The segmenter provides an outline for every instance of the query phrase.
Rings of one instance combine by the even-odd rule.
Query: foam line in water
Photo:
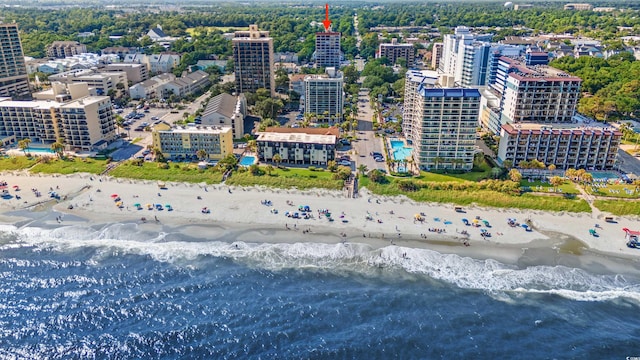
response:
[[[401,269],[416,276],[424,276],[451,284],[461,288],[483,290],[489,293],[505,292],[513,294],[526,293],[552,294],[580,301],[605,301],[620,298],[628,298],[640,304],[640,284],[623,276],[605,275],[595,275],[581,269],[559,266],[534,266],[522,268],[504,264],[492,259],[478,260],[453,254],[443,254],[431,250],[391,246],[375,249],[368,245],[356,243],[338,244],[312,243],[258,243],[207,241],[165,241],[166,233],[150,234],[139,231],[135,224],[115,224],[96,230],[87,227],[73,226],[51,230],[35,228],[18,229],[5,227],[3,231],[17,234],[18,243],[39,248],[43,247],[63,251],[86,247],[97,248],[97,259],[120,254],[132,254],[149,256],[157,261],[174,263],[185,266],[192,266],[200,258],[207,256],[230,258],[251,266],[273,271],[288,269],[313,269],[336,273],[351,272],[373,277],[381,268]]]

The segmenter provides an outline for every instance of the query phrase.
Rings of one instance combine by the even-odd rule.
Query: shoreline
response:
[[[231,242],[280,243],[316,242],[329,244],[342,242],[367,244],[375,249],[391,245],[432,250],[480,259],[494,259],[514,264],[527,249],[543,249],[580,256],[584,253],[640,261],[640,250],[627,248],[622,228],[639,229],[640,220],[621,216],[616,224],[603,222],[604,215],[560,213],[514,209],[499,209],[465,206],[464,213],[456,212],[452,204],[418,203],[405,197],[376,196],[363,189],[358,199],[345,198],[341,192],[322,189],[307,190],[277,189],[258,187],[242,188],[220,184],[166,183],[166,189],[159,189],[156,181],[124,179],[81,174],[47,176],[9,173],[5,172],[0,179],[8,183],[8,188],[18,185],[21,190],[9,192],[21,198],[0,199],[0,223],[11,225],[55,227],[74,225],[102,225],[116,223],[135,223],[143,230],[160,231],[166,226],[190,237]],[[298,206],[310,206],[312,219],[292,219],[284,215],[286,211],[298,212]],[[533,231],[527,231],[520,226],[512,227],[507,224],[508,218],[515,218],[520,223],[530,221]],[[480,216],[479,224],[486,220],[491,226],[464,226],[462,219],[472,220]],[[597,222],[599,237],[592,237],[588,232]],[[160,204],[164,210],[147,210],[146,204]],[[59,201],[48,197],[50,188],[61,196]],[[320,209],[330,210],[333,221],[321,213]],[[123,207],[116,206],[111,195],[119,197]],[[493,235],[487,238],[481,237],[481,227]],[[133,203],[139,203],[144,210],[136,210]],[[38,189],[42,197],[36,197],[32,189]],[[418,221],[413,218],[420,213],[424,221]],[[211,211],[207,214],[200,212],[205,206]],[[271,206],[263,205],[262,201],[271,201]],[[442,229],[443,233],[434,232],[429,229]],[[146,224],[139,221],[143,217],[147,218]],[[469,236],[462,236],[461,231],[467,231]],[[164,209],[168,203],[173,211]],[[59,222],[58,214],[66,219]]]

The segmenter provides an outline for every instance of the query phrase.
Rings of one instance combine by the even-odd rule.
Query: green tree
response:
[[[358,167],[358,171],[359,171],[361,175],[365,175],[365,174],[368,170],[368,168],[366,164],[360,164]]]
[[[29,144],[31,143],[31,139],[29,138],[24,138],[18,142],[18,146],[23,152],[26,155],[29,149]]]
[[[520,182],[522,179],[522,174],[516,169],[511,169],[508,175],[511,180],[516,183],[520,183]]]
[[[202,161],[208,157],[208,155],[206,151],[202,149],[198,149],[200,150],[197,150],[196,155],[200,161]]]
[[[56,153],[59,159],[62,159],[63,155],[64,147],[63,143],[60,140],[62,139],[59,139],[51,145],[51,150],[55,153]]]

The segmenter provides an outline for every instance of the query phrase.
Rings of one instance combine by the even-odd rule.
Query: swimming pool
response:
[[[600,172],[590,172],[593,177],[594,180],[615,180],[620,179],[620,177],[617,173],[611,172],[602,171]]]
[[[390,140],[390,144],[391,148],[390,150],[393,160],[406,160],[411,157],[412,152],[412,148],[405,146],[405,142],[397,139],[392,139],[394,140]],[[398,163],[397,172],[407,172],[406,164],[402,165]]]
[[[30,147],[25,151],[28,153],[36,153],[51,154],[55,154],[55,152],[48,148],[36,148]],[[21,149],[20,151],[22,151]]]
[[[239,165],[244,166],[248,166],[253,165],[256,161],[256,160],[255,156],[246,155],[242,157],[239,162]]]
[[[390,140],[391,149],[392,157],[395,160],[404,160],[408,158],[406,157],[411,157],[412,149],[413,148],[405,146],[404,141],[400,140]]]

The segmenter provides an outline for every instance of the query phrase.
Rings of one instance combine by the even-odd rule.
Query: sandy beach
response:
[[[640,250],[627,248],[622,227],[640,231],[639,218],[615,217],[616,223],[605,223],[603,214],[550,213],[546,212],[472,207],[463,207],[463,212],[457,212],[453,205],[415,202],[405,197],[382,197],[368,193],[365,188],[356,199],[346,198],[340,191],[271,189],[258,187],[240,188],[221,184],[213,185],[182,183],[165,183],[165,188],[160,189],[157,181],[141,181],[82,174],[51,176],[35,175],[24,172],[5,172],[0,175],[0,181],[6,181],[11,198],[0,200],[0,223],[24,226],[35,220],[33,214],[42,214],[40,223],[52,227],[82,223],[99,224],[120,222],[135,223],[152,231],[164,226],[179,228],[184,235],[215,240],[251,242],[284,242],[365,243],[376,248],[392,245],[416,248],[431,248],[470,256],[499,258],[506,252],[519,253],[522,249],[539,247],[579,253],[584,250],[626,258],[640,258]],[[286,212],[302,214],[300,206],[309,206],[309,219],[287,217]],[[599,236],[593,237],[588,229],[596,229]],[[533,231],[527,231],[521,225],[529,223]],[[514,219],[518,226],[509,226],[508,219]],[[50,191],[56,192],[60,199],[50,197]],[[490,232],[490,237],[481,236],[482,231]],[[462,219],[467,219],[472,225],[465,225]],[[480,226],[472,226],[475,219]],[[422,221],[416,220],[416,215],[420,215]],[[330,219],[324,212],[330,212]]]

